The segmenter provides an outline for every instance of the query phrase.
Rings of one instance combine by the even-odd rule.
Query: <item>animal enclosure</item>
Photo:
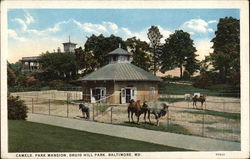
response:
[[[202,110],[201,107],[201,103],[197,102],[198,109],[193,108],[192,101],[188,100],[185,100],[184,95],[176,95],[160,94],[158,100],[161,102],[168,103],[169,106],[169,110],[165,116],[160,119],[160,126],[166,127],[166,131],[168,131],[168,127],[176,124],[186,129],[190,134],[195,135],[239,142],[241,133],[240,124],[240,98],[226,97],[207,96]],[[64,91],[52,90],[48,91],[18,92],[11,94],[20,97],[27,105],[29,109],[29,113],[35,113],[58,116],[73,118],[80,120],[87,120],[87,119],[82,118],[82,113],[79,109],[79,104],[83,101],[81,101],[83,93],[79,91]],[[128,117],[127,110],[128,104],[115,104],[94,103],[96,104],[85,103],[85,105],[89,107],[90,113],[90,117],[88,120],[99,122],[117,124],[128,123]],[[140,117],[140,125],[144,124],[143,114]],[[156,122],[153,115],[151,115],[151,120],[154,125]],[[134,115],[134,119],[136,122],[136,118]]]

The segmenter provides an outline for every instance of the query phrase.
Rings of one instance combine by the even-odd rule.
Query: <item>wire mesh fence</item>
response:
[[[240,141],[240,98],[228,97],[207,96],[206,101],[202,108],[201,103],[197,103],[197,109],[193,104],[192,100],[186,99],[184,95],[178,95],[160,94],[158,100],[160,102],[165,102],[169,104],[168,114],[160,119],[161,127],[165,127],[164,131],[171,131],[171,132],[188,134],[233,141]],[[78,105],[82,102],[83,93],[79,91],[69,91],[47,90],[46,91],[20,92],[12,93],[12,95],[20,97],[27,105],[30,113],[34,113],[73,118],[88,120],[105,123],[120,124],[128,123],[128,117],[127,110],[128,104],[119,104],[97,103],[85,103],[83,104],[89,108],[90,119],[83,118],[83,114]],[[152,129],[156,127],[156,121],[153,115],[151,113],[151,120],[153,124]],[[143,113],[140,117],[140,126],[144,125]],[[87,97],[91,95],[83,95]],[[134,115],[134,119],[136,122],[136,118]],[[175,126],[174,130],[172,130],[174,125]]]

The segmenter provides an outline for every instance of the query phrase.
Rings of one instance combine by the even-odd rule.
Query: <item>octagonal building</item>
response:
[[[98,103],[121,104],[129,103],[131,99],[143,101],[152,101],[157,100],[158,96],[158,84],[162,79],[154,75],[150,72],[148,72],[132,64],[131,63],[131,54],[125,50],[120,47],[109,53],[108,52],[109,60],[109,64],[106,65],[78,80],[82,81],[83,93],[83,99],[85,102]]]

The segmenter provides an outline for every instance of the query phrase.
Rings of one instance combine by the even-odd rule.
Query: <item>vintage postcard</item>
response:
[[[1,1],[1,158],[7,159],[18,158],[28,159],[37,158],[82,158],[86,159],[99,158],[135,159],[180,158],[249,158],[249,13],[248,2],[243,0],[226,1],[94,1]]]

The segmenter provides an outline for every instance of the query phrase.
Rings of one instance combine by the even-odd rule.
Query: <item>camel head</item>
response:
[[[144,101],[142,107],[147,108],[148,106],[147,101]]]
[[[167,111],[169,107],[166,103],[162,103],[163,107],[163,110]]]
[[[130,102],[130,104],[135,102],[134,99],[131,99]]]

